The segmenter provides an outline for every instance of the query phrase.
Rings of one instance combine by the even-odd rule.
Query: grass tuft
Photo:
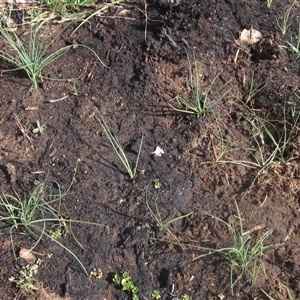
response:
[[[165,231],[170,238],[171,238],[170,242],[179,245],[184,252],[185,250],[184,246],[182,243],[170,228],[171,225],[176,222],[184,219],[193,214],[193,212],[183,215],[174,218],[169,220],[165,220],[162,216],[160,211],[158,207],[157,201],[159,196],[159,192],[157,195],[154,201],[154,208],[152,208],[149,202],[147,192],[146,190],[146,195],[145,199],[146,203],[146,206],[150,213],[156,225],[160,231]]]
[[[291,23],[288,23],[290,14],[293,8],[296,3],[296,1],[294,1],[291,5],[286,11],[284,15],[282,23],[279,22],[277,18],[276,17],[276,22],[278,27],[283,35],[287,32],[287,30],[291,25]]]
[[[180,96],[176,96],[170,103],[171,108],[178,112],[194,115],[197,117],[203,116],[205,114],[212,111],[212,110],[218,103],[222,99],[230,92],[231,88],[224,91],[225,87],[227,86],[228,82],[224,84],[224,85],[217,89],[215,84],[221,73],[222,72],[218,73],[209,86],[206,88],[203,87],[201,81],[201,67],[197,61],[194,52],[193,57],[193,66],[189,56],[187,55],[189,67],[189,82],[191,91],[190,94],[190,98],[186,99]]]
[[[288,46],[289,47],[287,47],[290,52],[292,52],[292,57],[294,62],[297,62],[299,60],[300,56],[300,23],[299,21],[298,31],[298,35],[296,39],[296,40],[295,44],[292,39],[291,42],[287,42]]]
[[[49,65],[66,53],[73,45],[66,46],[61,48],[56,51],[49,54],[48,53],[49,48],[60,34],[60,33],[49,43],[42,39],[40,33],[41,28],[46,24],[46,20],[43,21],[37,24],[32,24],[30,31],[29,39],[28,43],[24,42],[15,32],[10,29],[2,16],[0,23],[0,37],[8,47],[0,50],[0,58],[4,59],[16,67],[17,68],[9,71],[24,70],[31,81],[36,90],[38,87],[38,81],[43,78],[42,71]]]
[[[15,257],[17,259],[14,240],[14,233],[17,232],[32,238],[35,242],[29,251],[32,251],[42,240],[47,239],[57,244],[74,257],[86,274],[87,276],[88,274],[85,267],[77,256],[58,239],[60,238],[53,235],[53,228],[61,228],[64,232],[69,232],[74,236],[71,230],[71,224],[76,223],[103,226],[102,224],[70,219],[70,217],[63,213],[62,206],[63,208],[62,199],[69,194],[68,193],[75,179],[75,173],[72,182],[66,192],[62,192],[59,184],[55,181],[51,181],[35,182],[35,186],[29,196],[20,196],[15,190],[13,195],[2,193],[0,196],[0,208],[1,212],[0,217],[0,222],[4,222],[9,228],[9,232],[12,245],[12,249]],[[56,186],[58,192],[55,194],[51,186]]]
[[[5,72],[21,70],[25,71],[32,83],[34,88],[37,89],[39,81],[41,81],[46,78],[42,74],[43,70],[66,53],[69,49],[73,48],[73,45],[64,46],[53,52],[50,51],[50,48],[66,28],[68,25],[63,29],[49,42],[43,35],[46,31],[49,19],[40,20],[36,19],[37,23],[33,22],[31,24],[30,32],[28,42],[20,38],[15,32],[15,28],[11,28],[6,21],[8,16],[0,16],[0,37],[6,46],[4,49],[0,49],[0,58],[4,59],[17,68],[3,71],[1,73]],[[84,45],[76,45],[85,48],[92,52],[99,61],[105,66],[98,55],[90,48]]]
[[[262,92],[262,91],[265,87],[266,86],[266,82],[263,82],[259,84],[256,86],[254,86],[254,72],[253,72],[250,80],[248,93],[246,97],[245,98],[245,103],[248,104],[258,93]]]
[[[74,11],[79,11],[80,9],[90,7],[94,5],[98,1],[94,0],[42,0],[41,2],[52,11],[56,12],[63,13],[69,10]]]
[[[290,115],[288,115],[288,110],[285,103],[282,109],[282,120],[273,120],[271,121],[261,117],[254,108],[250,107],[243,103],[249,114],[243,116],[245,124],[239,124],[244,127],[246,123],[246,128],[250,128],[248,134],[250,138],[247,135],[248,142],[248,146],[243,147],[239,145],[239,141],[234,140],[224,139],[224,135],[219,128],[219,138],[221,142],[221,152],[215,154],[216,161],[215,159],[214,165],[225,164],[232,163],[258,169],[258,171],[252,183],[268,168],[272,165],[276,163],[285,161],[289,146],[292,139],[298,131],[298,127],[297,124],[300,117],[300,112],[292,109]],[[245,158],[239,159],[233,158],[236,151],[241,152],[245,154]]]
[[[266,240],[272,235],[273,230],[271,229],[267,231],[255,239],[253,236],[253,231],[249,231],[245,232],[240,211],[236,202],[235,202],[238,215],[238,221],[239,225],[230,224],[215,216],[205,212],[205,214],[226,226],[230,233],[232,238],[232,245],[222,248],[217,249],[213,248],[199,247],[200,249],[208,251],[208,253],[198,256],[193,260],[196,260],[209,255],[218,254],[225,258],[229,262],[230,268],[230,286],[231,292],[233,295],[235,286],[245,275],[249,276],[253,285],[255,284],[259,271],[263,265],[262,257],[265,251],[273,247],[278,246],[278,244],[271,244],[265,245]]]

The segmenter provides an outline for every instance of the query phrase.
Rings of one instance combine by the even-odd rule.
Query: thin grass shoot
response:
[[[262,92],[262,91],[266,86],[266,82],[259,83],[258,85],[254,86],[254,72],[253,72],[251,77],[249,86],[248,93],[245,99],[245,102],[246,104],[250,102],[258,93]]]
[[[134,179],[137,173],[137,169],[139,161],[143,143],[144,138],[143,134],[142,136],[138,152],[136,161],[134,167],[131,165],[123,147],[116,135],[111,131],[100,112],[98,111],[96,118],[100,124],[108,139],[112,147],[122,163],[126,170],[128,175],[129,175],[130,179]]]
[[[294,62],[297,62],[299,60],[300,56],[300,23],[299,21],[298,31],[298,35],[296,39],[296,43],[295,41],[294,43],[292,39],[291,42],[287,42],[288,45],[287,48],[291,53],[292,51],[292,58]]]
[[[276,22],[278,27],[284,36],[287,31],[287,29],[291,26],[291,22],[290,24],[289,21],[290,14],[296,2],[295,0],[291,5],[286,11],[283,18],[282,22],[281,24],[277,18],[276,17]]]

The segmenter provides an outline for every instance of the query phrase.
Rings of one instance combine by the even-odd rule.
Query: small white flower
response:
[[[160,157],[165,153],[163,149],[158,146],[157,146],[154,152],[150,153],[156,156],[159,156]]]

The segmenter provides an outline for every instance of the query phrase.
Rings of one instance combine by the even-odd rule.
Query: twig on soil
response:
[[[65,95],[67,96],[64,96],[60,98],[51,100],[47,100],[46,102],[53,103],[61,101],[69,97],[69,95]]]
[[[38,110],[38,107],[37,106],[34,106],[30,107],[25,107],[25,110],[28,111],[34,111]]]
[[[144,38],[146,42],[147,39],[147,35],[148,19],[147,10],[148,4],[147,6],[146,0],[144,0],[144,4],[145,14],[144,12],[145,16],[145,25]]]
[[[289,238],[290,238],[292,233],[294,230],[294,226],[292,226],[284,240],[285,243]]]
[[[173,47],[177,48],[179,47],[175,41],[174,41],[170,35],[170,28],[167,27],[163,29],[162,32],[168,39]]]
[[[43,171],[33,171],[29,173],[33,174],[44,174],[47,172]]]
[[[19,129],[23,135],[23,136],[27,138],[32,145],[32,140],[27,133],[27,131],[22,125],[18,117],[14,112],[12,115],[14,119],[16,122],[16,124]]]

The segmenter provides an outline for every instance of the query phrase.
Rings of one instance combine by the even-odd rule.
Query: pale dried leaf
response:
[[[245,29],[241,32],[240,39],[241,42],[247,45],[251,45],[256,43],[260,41],[262,39],[262,35],[259,31],[252,28],[249,30]]]
[[[29,264],[34,264],[36,260],[36,256],[28,249],[24,248],[21,248],[19,252],[19,257],[23,259]]]
[[[124,9],[122,10],[116,14],[120,16],[121,16],[125,15],[129,12],[131,11],[127,9]]]

